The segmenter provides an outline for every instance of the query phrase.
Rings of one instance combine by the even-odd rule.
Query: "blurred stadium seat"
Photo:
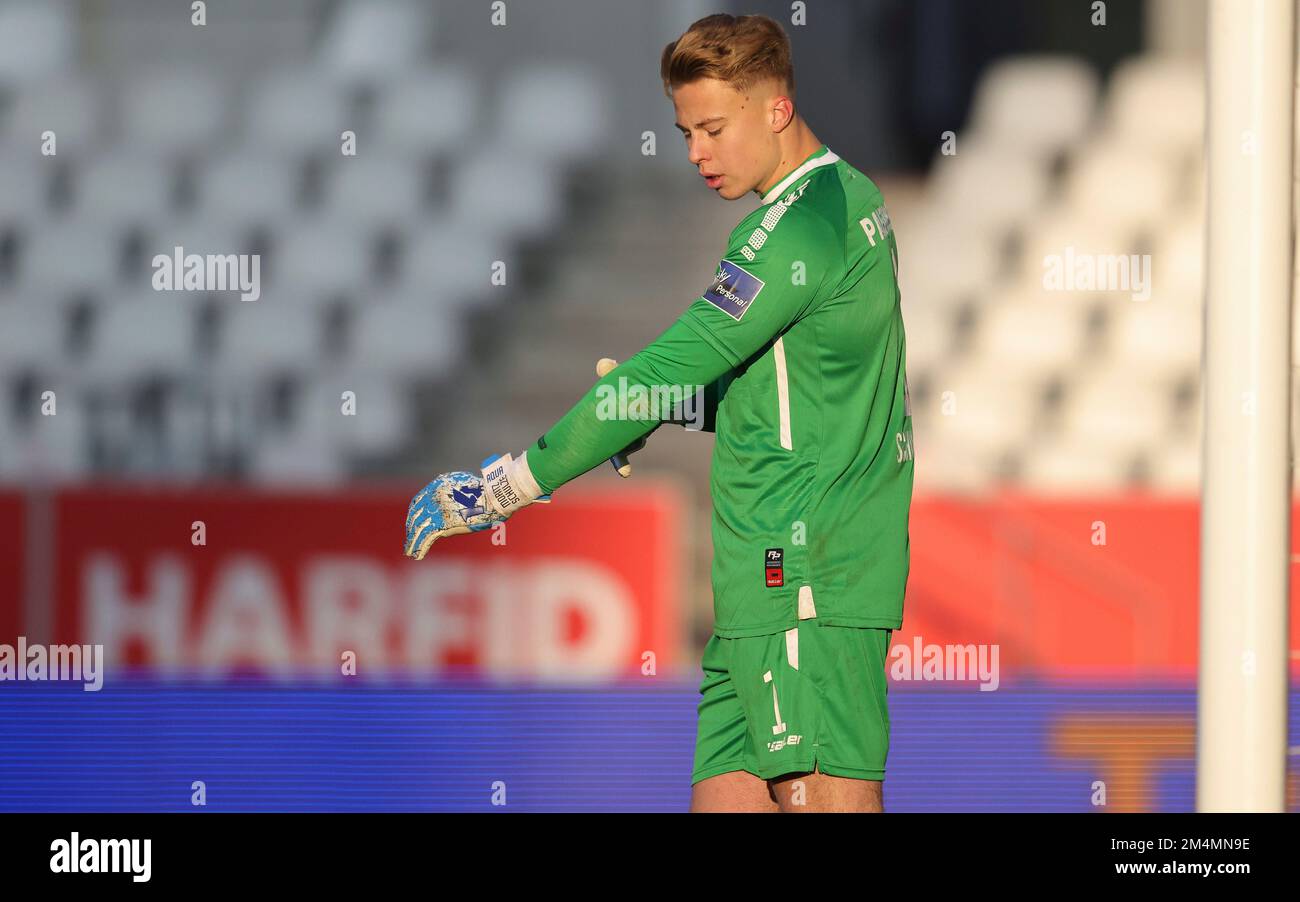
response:
[[[72,3],[59,0],[21,0],[0,6],[0,83],[35,82],[52,73],[66,68],[72,60],[76,46],[76,31]]]
[[[48,130],[56,134],[59,153],[75,157],[94,152],[104,140],[103,123],[106,112],[88,79],[72,70],[26,85],[18,92],[6,126],[0,136],[7,156],[37,157],[37,146],[32,139]]]
[[[482,87],[465,68],[451,64],[433,67],[421,67],[396,73],[391,82],[385,82],[376,104],[375,116],[376,140],[397,152],[411,156],[448,154],[465,149],[479,127],[478,117],[482,106]]]
[[[102,388],[152,377],[162,377],[185,372],[194,367],[196,355],[195,328],[195,307],[178,303],[164,295],[133,295],[98,307],[90,353],[76,362],[76,368],[89,384]]]
[[[267,73],[262,79],[248,86],[245,102],[248,106],[244,125],[243,142],[246,147],[293,157],[315,154],[337,154],[342,138],[342,132],[357,124],[349,118],[352,107],[352,93],[331,70],[306,67],[295,67]]]
[[[1050,57],[1023,57],[1001,61],[991,66],[979,84],[972,113],[972,135],[1019,151],[1048,156],[1075,145],[1092,123],[1097,100],[1097,78],[1092,69],[1079,60]]]
[[[1132,59],[1114,73],[1110,89],[1105,118],[1106,128],[1111,134],[1152,150],[1164,153],[1175,159],[1188,160],[1202,144],[1204,132],[1204,75],[1202,66],[1196,60],[1168,59],[1157,56],[1143,56]]]
[[[432,18],[429,4],[406,0],[347,0],[333,18],[322,42],[318,58],[322,65],[348,78],[365,79],[385,76],[405,71],[418,64],[428,47],[431,36]]]
[[[218,73],[194,69],[179,69],[173,66],[162,70],[149,67],[133,73],[121,84],[118,96],[118,140],[125,146],[148,150],[151,156],[168,157],[211,152],[224,144],[223,136],[229,133],[227,113],[229,104],[225,88],[226,81]]]
[[[303,174],[300,166],[288,160],[249,147],[246,151],[214,159],[203,168],[198,178],[197,200],[206,217],[240,225],[263,224],[282,220],[295,214],[301,206]]]

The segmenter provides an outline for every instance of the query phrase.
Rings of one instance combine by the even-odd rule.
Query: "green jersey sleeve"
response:
[[[683,403],[699,397],[705,407],[691,418],[710,429],[716,402],[716,384],[732,365],[680,318],[649,345],[598,381],[593,388],[528,450],[528,465],[539,487],[547,493],[590,470],[663,422],[685,422]]]

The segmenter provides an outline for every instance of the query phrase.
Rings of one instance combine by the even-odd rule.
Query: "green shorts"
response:
[[[883,781],[889,741],[886,662],[892,629],[821,626],[816,619],[801,620],[795,629],[769,635],[730,639],[712,636],[705,647],[692,784],[717,774],[744,770],[766,780],[792,772],[820,771],[829,775]]]

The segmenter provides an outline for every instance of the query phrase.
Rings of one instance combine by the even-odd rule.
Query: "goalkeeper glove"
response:
[[[420,561],[435,541],[445,536],[481,531],[507,519],[519,509],[535,502],[550,502],[551,496],[542,494],[527,465],[525,451],[517,462],[508,454],[491,457],[484,461],[481,475],[458,471],[438,475],[414,496],[408,508],[404,554]]]

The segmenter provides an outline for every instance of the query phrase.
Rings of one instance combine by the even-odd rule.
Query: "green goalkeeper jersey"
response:
[[[880,191],[868,178],[823,145],[772,188],[733,231],[711,285],[658,340],[602,380],[602,384],[622,376],[648,385],[717,383],[716,441],[711,473],[715,634],[725,638],[761,635],[794,627],[800,619],[816,618],[823,624],[900,629],[909,562],[908,519],[913,480],[913,438],[894,234]],[[621,426],[596,422],[590,395],[527,453],[537,481],[546,491],[593,466],[654,425],[650,420]],[[584,453],[563,459],[550,447],[566,441],[583,445]]]

